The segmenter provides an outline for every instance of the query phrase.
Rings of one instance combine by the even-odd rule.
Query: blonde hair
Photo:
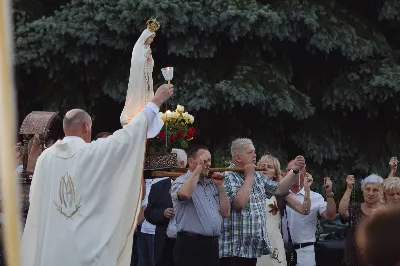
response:
[[[398,177],[389,177],[383,182],[382,187],[384,193],[385,193],[393,189],[399,189],[400,187],[400,178]]]
[[[257,165],[259,167],[261,166],[262,162],[270,160],[274,163],[273,164],[276,174],[276,180],[274,181],[279,181],[281,177],[282,174],[281,167],[279,160],[275,157],[271,155],[267,154],[269,155],[263,155],[258,162]]]
[[[243,146],[246,145],[253,145],[253,141],[247,138],[239,138],[235,140],[234,140],[231,145],[231,153],[232,157],[238,155],[242,150],[243,152]]]

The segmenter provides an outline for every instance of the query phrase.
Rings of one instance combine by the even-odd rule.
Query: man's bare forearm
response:
[[[223,218],[228,218],[230,215],[230,203],[225,190],[223,186],[222,186],[217,190],[219,191],[220,209],[220,213]]]
[[[334,197],[330,197],[328,198],[327,199],[327,204],[326,215],[329,220],[334,220],[336,216],[336,204],[334,199],[332,198]]]
[[[347,188],[339,204],[339,206],[338,211],[343,220],[347,220],[349,215],[348,213],[348,209],[351,195],[352,189],[348,188]]]
[[[308,188],[309,189],[305,189],[305,196],[302,204],[299,200],[298,200],[291,194],[289,194],[286,198],[287,205],[291,208],[297,212],[302,214],[307,215],[310,213],[311,204],[310,195],[310,189]]]
[[[289,171],[287,175],[280,181],[279,185],[274,194],[279,196],[286,195],[292,186],[293,182],[294,182],[297,175],[298,174],[293,173],[293,171]]]
[[[245,178],[245,180],[242,186],[238,191],[233,202],[233,208],[237,211],[239,212],[246,207],[250,198],[250,195],[254,181],[254,177],[249,177],[251,178]]]
[[[183,183],[178,192],[178,198],[185,201],[190,199],[198,183],[200,175],[202,171],[202,167],[201,166],[197,166],[197,167],[192,173],[190,177]]]

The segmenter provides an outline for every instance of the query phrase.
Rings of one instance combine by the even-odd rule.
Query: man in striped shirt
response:
[[[171,189],[171,196],[173,204],[176,221],[176,227],[177,235],[174,252],[174,266],[219,266],[219,245],[218,241],[221,231],[222,218],[230,215],[230,204],[225,191],[223,183],[223,174],[214,172],[210,180],[207,174],[207,169],[211,164],[211,155],[206,146],[198,146],[191,149],[188,153],[188,159],[189,169],[187,173],[177,178],[173,183]]]
[[[297,156],[295,160],[295,165],[287,175],[278,183],[264,176],[259,172],[255,172],[256,156],[256,152],[253,144],[250,139],[244,139],[240,138],[232,142],[231,150],[232,156],[232,163],[230,167],[237,167],[244,168],[244,173],[226,172],[225,175],[224,185],[228,198],[231,203],[231,214],[229,218],[224,219],[223,224],[222,233],[219,239],[220,246],[219,250],[220,254],[220,266],[232,266],[236,265],[245,266],[256,266],[257,258],[263,255],[271,254],[271,248],[268,237],[266,227],[266,198],[270,198],[273,195],[286,195],[300,170],[304,167],[305,161],[303,156]]]

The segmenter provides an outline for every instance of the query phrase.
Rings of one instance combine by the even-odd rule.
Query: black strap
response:
[[[306,247],[311,246],[315,244],[314,242],[306,242],[304,243],[294,244],[293,247],[295,250]]]
[[[286,208],[285,206],[284,210],[286,218],[287,226],[288,238],[288,242],[293,245],[292,238],[291,239],[290,229],[288,223],[288,217],[286,209]]]

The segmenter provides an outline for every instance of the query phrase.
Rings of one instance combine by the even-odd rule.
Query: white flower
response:
[[[189,120],[190,124],[193,124],[194,122],[194,117],[191,115],[189,115]]]
[[[165,114],[168,119],[172,117],[172,112],[169,110],[167,110]]]
[[[180,113],[184,112],[184,106],[178,104],[176,110],[178,112],[182,112]]]
[[[190,116],[188,112],[184,112],[182,115],[184,119],[188,121],[189,120],[189,116]]]
[[[165,113],[159,112],[159,117],[165,122],[167,119],[167,117]]]
[[[173,119],[177,119],[179,117],[179,113],[177,112],[172,112],[170,117]]]

